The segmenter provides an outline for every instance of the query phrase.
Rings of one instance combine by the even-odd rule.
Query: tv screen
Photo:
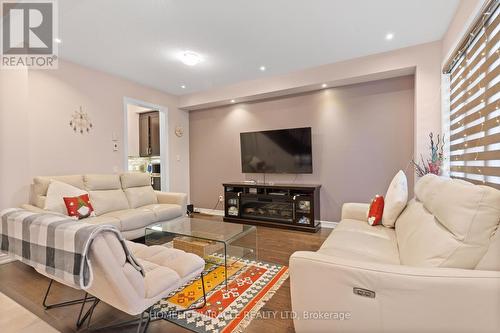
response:
[[[312,173],[312,150],[311,127],[286,129],[241,133],[240,136],[241,152],[242,172],[245,173]]]

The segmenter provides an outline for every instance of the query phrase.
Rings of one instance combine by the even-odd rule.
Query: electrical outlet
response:
[[[222,202],[224,200],[222,195],[220,195],[219,198],[219,202]]]

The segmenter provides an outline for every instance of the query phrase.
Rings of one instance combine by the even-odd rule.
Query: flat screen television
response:
[[[254,132],[240,133],[241,156],[242,170],[243,173],[284,173],[303,174],[312,173],[312,150],[311,127],[300,128],[284,129]]]

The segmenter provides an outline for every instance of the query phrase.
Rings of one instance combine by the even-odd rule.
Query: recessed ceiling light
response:
[[[194,66],[203,61],[203,57],[199,54],[195,52],[191,51],[184,51],[179,54],[179,59],[186,65],[190,66]]]
[[[62,43],[62,40],[59,38],[54,38],[54,42],[58,44]]]
[[[321,86],[322,88],[326,88],[327,86],[326,82],[325,84],[324,82]]]
[[[392,40],[394,38],[394,34],[392,33],[387,33],[385,37],[386,40]]]
[[[185,85],[181,85],[181,88],[184,89],[187,87]]]
[[[229,102],[234,103],[235,103],[235,100],[233,99]]]
[[[259,70],[260,68],[260,71],[266,71],[266,67],[264,66],[260,66]]]

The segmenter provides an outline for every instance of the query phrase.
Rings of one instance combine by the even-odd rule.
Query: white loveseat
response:
[[[418,181],[415,188],[415,198],[409,202],[396,222],[395,229],[380,226],[372,227],[366,223],[367,204],[344,204],[341,221],[317,252],[296,252],[291,256],[290,265],[292,308],[299,315],[294,321],[296,332],[500,332],[500,191],[488,187],[427,175]]]
[[[48,177],[44,176],[35,177],[31,186],[30,203],[21,206],[25,209],[36,212],[44,211],[46,197],[50,182],[54,180],[68,184],[88,192],[92,206],[95,210],[96,216],[84,219],[86,223],[107,224],[115,225],[126,239],[134,239],[144,236],[145,227],[160,221],[167,221],[182,216],[186,213],[187,195],[183,193],[160,192],[153,190],[149,175],[145,173],[124,173],[120,175],[106,174],[73,175]]]

